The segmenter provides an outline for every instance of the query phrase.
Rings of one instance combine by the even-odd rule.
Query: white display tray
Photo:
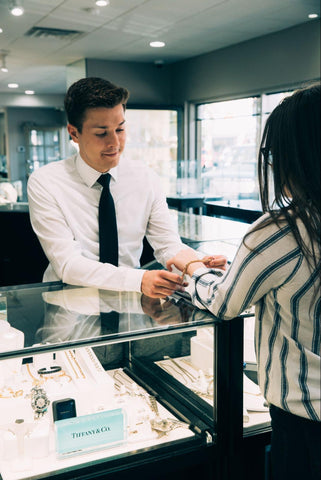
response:
[[[77,415],[86,415],[100,411],[123,408],[128,420],[126,441],[120,445],[59,459],[56,454],[55,439],[55,433],[51,405],[43,418],[34,421],[30,398],[14,398],[8,399],[0,398],[0,410],[1,414],[0,431],[0,470],[3,480],[14,480],[31,479],[37,476],[49,476],[55,472],[60,472],[65,469],[69,470],[76,466],[86,466],[100,460],[116,458],[130,452],[134,452],[166,443],[193,437],[196,435],[189,429],[187,424],[174,429],[163,435],[152,429],[150,421],[156,415],[149,407],[144,397],[135,394],[145,392],[148,397],[147,392],[126,376],[131,389],[126,391],[115,387],[115,371],[105,372],[99,361],[92,350],[87,348],[75,350],[77,363],[81,369],[77,371],[78,379],[64,352],[58,352],[56,361],[72,380],[60,385],[56,384],[56,391],[52,388],[47,392],[51,402],[55,400],[70,397],[75,399],[76,403]],[[34,431],[24,437],[24,449],[23,454],[18,455],[16,437],[7,431],[17,418],[23,418],[26,423],[38,425],[39,436]],[[170,412],[157,402],[159,418],[176,419]],[[25,390],[30,377],[26,365],[22,365],[20,377],[25,380],[24,386]],[[46,451],[44,442],[48,442],[46,455],[41,457],[41,453]],[[41,359],[37,358],[37,365],[41,365]],[[36,370],[28,369],[34,376]],[[47,427],[47,435],[43,435]],[[91,357],[89,362],[88,351]],[[82,372],[85,378],[78,372]]]

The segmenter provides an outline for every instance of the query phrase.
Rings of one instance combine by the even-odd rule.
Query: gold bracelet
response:
[[[66,376],[68,384],[70,381],[71,383],[72,378],[71,376],[66,373],[66,372],[62,370],[58,375],[46,375],[40,374],[41,379],[42,379],[45,381],[49,380],[53,380],[57,382],[60,379]]]
[[[206,257],[202,258],[204,259],[193,260],[189,262],[185,265],[181,276],[183,282],[184,280],[184,278],[187,273],[188,267],[193,263],[201,263],[205,264],[205,261],[208,261],[208,258]]]

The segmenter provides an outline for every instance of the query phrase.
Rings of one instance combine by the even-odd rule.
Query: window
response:
[[[257,159],[261,135],[267,117],[279,102],[292,92],[282,92],[228,101],[203,104],[197,106],[196,110],[197,130],[197,158],[201,165],[202,192],[209,198],[220,201],[247,200],[259,201],[259,189],[257,177]]]
[[[66,154],[67,133],[63,127],[52,127],[32,126],[26,125],[24,129],[26,138],[26,161],[27,177],[35,170],[48,163],[65,158]]]
[[[163,190],[167,196],[176,193],[178,145],[178,110],[129,109],[129,107],[126,111],[126,126],[127,132],[126,151],[126,155],[135,160],[142,160],[153,169],[160,177]]]

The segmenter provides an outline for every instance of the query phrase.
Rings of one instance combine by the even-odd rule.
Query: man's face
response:
[[[126,139],[124,110],[122,105],[120,104],[112,108],[98,107],[100,108],[91,108],[86,111],[81,134],[76,127],[68,124],[67,129],[74,142],[78,143],[79,147],[79,152],[82,158],[89,166],[102,173],[108,171],[119,163],[120,156],[124,149]]]

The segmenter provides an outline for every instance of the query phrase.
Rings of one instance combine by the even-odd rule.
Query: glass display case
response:
[[[133,474],[145,479],[177,478],[191,472],[203,478],[233,478],[233,472],[240,471],[242,461],[243,413],[242,401],[243,349],[243,318],[222,322],[206,312],[194,308],[186,295],[175,295],[165,300],[154,299],[132,292],[112,292],[68,286],[58,283],[0,288],[0,471],[3,480],[54,478],[86,479],[91,478],[127,478]],[[204,356],[203,339],[211,340]]]

